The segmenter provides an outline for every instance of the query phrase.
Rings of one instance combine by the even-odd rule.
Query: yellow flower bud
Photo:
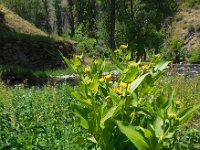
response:
[[[114,92],[119,95],[122,95],[122,91],[120,89],[116,88],[114,88]]]
[[[127,83],[121,82],[119,84],[120,87],[125,88],[127,87]]]
[[[99,82],[103,83],[104,82],[104,78],[100,78],[99,81]]]
[[[88,66],[84,68],[84,72],[87,73],[91,71],[91,68]]]
[[[149,65],[145,64],[146,65],[142,66],[143,71],[146,72],[149,70]]]
[[[103,78],[108,81],[109,80],[111,79],[112,75],[110,74],[107,75]]]

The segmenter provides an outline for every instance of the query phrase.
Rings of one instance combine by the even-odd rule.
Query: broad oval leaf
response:
[[[126,135],[129,140],[140,150],[145,150],[150,149],[150,147],[148,143],[146,141],[144,137],[140,132],[135,129],[135,127],[130,125],[126,126],[124,125],[122,121],[117,121],[117,124],[121,132]]]

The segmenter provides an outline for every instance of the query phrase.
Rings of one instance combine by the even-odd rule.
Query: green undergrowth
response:
[[[38,41],[49,42],[53,41],[53,37],[48,36],[36,35],[26,34],[22,33],[10,32],[0,32],[0,39],[13,40],[18,40],[25,41],[36,42]]]
[[[63,150],[70,149],[74,150],[79,149],[85,149],[81,147],[74,143],[73,138],[76,134],[80,134],[79,129],[74,123],[75,118],[71,111],[71,99],[67,92],[64,84],[62,85],[52,87],[50,86],[44,86],[43,88],[33,87],[28,89],[23,87],[24,86],[7,87],[0,83],[0,123],[1,121],[0,129],[0,150],[7,149],[5,150],[12,149],[22,150],[27,149],[58,149]]]
[[[35,72],[28,69],[25,69],[21,67],[17,66],[0,66],[0,80],[1,80],[10,85],[18,84],[21,83],[31,85],[40,85],[44,84],[48,82],[48,77],[46,73],[42,72]]]

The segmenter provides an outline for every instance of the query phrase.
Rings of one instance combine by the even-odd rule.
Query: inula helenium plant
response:
[[[72,68],[79,76],[80,80],[78,86],[75,87],[67,86],[67,90],[74,98],[74,112],[79,120],[79,125],[88,132],[87,136],[82,137],[84,142],[89,142],[93,143],[93,149],[112,150],[138,149],[139,150],[179,149],[179,145],[173,140],[176,139],[177,134],[176,134],[180,127],[190,119],[195,111],[200,108],[200,103],[186,108],[180,107],[173,95],[174,93],[171,87],[165,88],[161,88],[159,91],[155,88],[158,84],[164,73],[164,71],[170,62],[161,61],[160,56],[156,55],[149,64],[142,65],[138,62],[127,61],[128,53],[124,59],[122,55],[118,56],[117,54],[126,53],[126,49],[119,49],[116,51],[111,53],[113,63],[117,66],[119,73],[117,76],[112,74],[103,75],[104,69],[106,64],[104,59],[98,61],[94,59],[92,63],[86,66],[81,63],[81,56],[74,56],[73,61],[63,57],[68,66]]]

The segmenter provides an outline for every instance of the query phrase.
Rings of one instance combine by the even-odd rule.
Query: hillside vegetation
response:
[[[0,31],[2,32],[13,31],[19,33],[29,34],[34,35],[38,35],[47,36],[47,33],[35,27],[34,25],[27,21],[23,19],[15,13],[14,13],[2,5],[0,3]]]
[[[179,6],[179,10],[175,16],[169,31],[171,36],[167,39],[166,46],[169,50],[166,50],[167,55],[166,53],[168,59],[173,58],[176,62],[185,61],[195,63],[199,63],[200,61],[200,4],[198,1],[192,2],[190,2],[193,0],[187,1],[186,1],[182,3],[183,4]]]

